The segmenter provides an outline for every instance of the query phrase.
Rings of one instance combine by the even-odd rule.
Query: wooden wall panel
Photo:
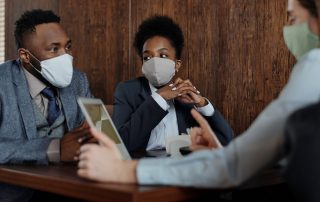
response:
[[[202,95],[210,99],[215,106],[220,109],[222,104],[219,101],[219,96],[218,91],[224,91],[221,84],[226,80],[218,76],[217,71],[219,59],[219,50],[218,43],[220,39],[218,22],[217,9],[218,9],[216,1],[206,0],[201,1],[193,0],[188,0],[189,13],[188,14],[188,41],[189,45],[187,60],[189,68],[189,78],[198,89]]]
[[[10,59],[16,59],[17,57],[17,53],[14,36],[14,24],[17,19],[21,16],[21,14],[28,10],[33,9],[50,9],[57,13],[59,12],[59,0],[6,0],[5,3],[5,24],[6,22],[5,29],[5,42],[6,46],[5,51],[5,57],[7,60]]]
[[[108,103],[112,103],[115,84],[122,80],[130,78],[130,74],[128,70],[129,36],[129,9],[127,0],[94,0],[96,1],[88,0],[77,1],[71,0],[60,1],[61,10],[60,14],[63,21],[62,23],[73,40],[73,53],[75,56],[75,65],[87,73],[94,96],[101,98]]]
[[[282,28],[287,18],[286,13],[286,1],[271,0],[227,0],[223,2],[219,1],[217,13],[219,17],[219,63],[216,74],[219,80],[214,84],[218,86],[216,90],[217,95],[210,94],[212,97],[216,97],[219,106],[238,134],[245,130],[256,117],[261,110],[274,98],[275,98],[287,80],[292,61],[288,51],[285,47],[282,36]]]
[[[183,78],[189,78],[197,86],[201,93],[210,99],[225,116],[237,134],[243,132],[270,101],[276,97],[286,82],[294,60],[283,43],[282,28],[287,18],[286,9],[286,0],[107,0],[31,0],[7,0],[6,9],[6,59],[15,58],[16,51],[13,45],[14,41],[12,33],[14,20],[26,9],[37,7],[52,9],[60,14],[62,18],[62,23],[73,41],[73,54],[75,58],[75,66],[87,73],[94,95],[103,99],[106,104],[112,104],[114,89],[118,82],[134,78],[141,75],[141,61],[132,45],[135,33],[143,20],[155,14],[163,14],[171,17],[178,22],[184,32],[186,44],[182,57],[183,69],[177,74]]]

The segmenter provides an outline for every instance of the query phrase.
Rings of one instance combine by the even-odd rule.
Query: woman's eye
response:
[[[165,54],[161,54],[160,57],[161,58],[167,58],[169,56]]]
[[[289,25],[292,25],[296,23],[297,18],[294,16],[290,16],[289,19]]]
[[[144,59],[142,60],[147,61],[151,59],[151,57],[150,56],[146,56],[142,58]]]

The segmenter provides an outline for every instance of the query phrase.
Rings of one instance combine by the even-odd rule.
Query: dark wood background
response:
[[[205,96],[209,98],[224,115],[234,129],[237,134],[243,132],[270,101],[276,97],[286,82],[294,61],[285,46],[282,36],[282,28],[287,18],[286,10],[287,0],[6,0],[6,59],[12,59],[17,58],[13,35],[14,22],[25,10],[33,8],[51,9],[61,16],[63,25],[72,39],[73,43],[73,52],[75,59],[75,66],[87,73],[94,95],[103,99],[105,103],[112,104],[115,86],[121,81],[131,79],[140,75],[141,63],[132,45],[134,35],[140,23],[149,16],[156,14],[162,14],[169,15],[180,24],[185,34],[186,44],[183,54],[183,69],[178,74],[183,78],[189,78]]]

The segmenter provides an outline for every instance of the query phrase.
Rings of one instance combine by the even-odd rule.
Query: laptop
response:
[[[131,160],[131,158],[113,122],[108,112],[107,111],[103,102],[101,99],[93,98],[86,98],[78,97],[77,101],[90,127],[95,128],[99,131],[103,132],[105,134],[111,139],[114,141],[121,154],[123,159],[126,160]]]

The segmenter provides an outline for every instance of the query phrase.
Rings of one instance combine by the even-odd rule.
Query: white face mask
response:
[[[154,57],[149,60],[145,62],[144,63],[142,67],[142,72],[152,85],[156,87],[162,86],[170,82],[170,81],[173,77],[175,74],[175,62],[169,59],[165,59],[157,57]]]
[[[58,88],[63,88],[68,86],[71,82],[73,74],[73,58],[71,55],[67,54],[60,55],[60,56],[45,60],[41,61],[38,60],[35,56],[31,54],[34,58],[40,62],[41,70],[41,72],[30,63],[33,68],[37,71],[50,83],[54,86]]]

